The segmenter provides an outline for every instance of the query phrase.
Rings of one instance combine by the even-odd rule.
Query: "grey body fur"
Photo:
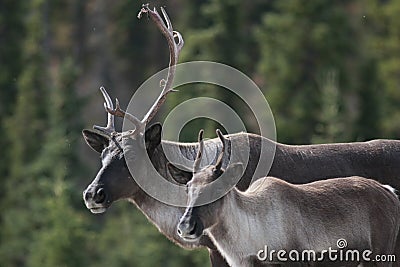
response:
[[[261,265],[256,259],[256,253],[266,245],[270,248],[277,251],[281,249],[288,251],[294,249],[300,252],[304,250],[313,250],[317,253],[330,247],[337,250],[336,243],[339,238],[344,238],[347,242],[349,249],[356,249],[361,252],[368,249],[377,254],[389,255],[393,253],[396,237],[398,233],[400,214],[400,203],[395,195],[384,188],[376,181],[358,177],[332,179],[301,185],[293,185],[272,177],[257,180],[244,194],[235,188],[221,199],[207,206],[209,210],[217,206],[216,210],[208,212],[210,218],[219,218],[211,222],[212,226],[205,231],[210,237],[231,265],[243,267]],[[330,262],[323,262],[319,266],[328,266]],[[380,266],[391,266],[391,263],[384,263]],[[344,266],[342,262],[335,266]]]

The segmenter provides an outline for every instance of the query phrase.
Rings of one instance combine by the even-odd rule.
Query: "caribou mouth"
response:
[[[182,239],[187,242],[191,243],[195,243],[199,242],[200,238],[201,240],[202,235],[189,235],[185,236],[181,236]]]
[[[96,214],[104,213],[108,209],[110,205],[109,204],[105,204],[99,205],[100,204],[89,203],[85,202],[85,204],[88,210],[90,210],[91,213]]]
[[[89,208],[89,210],[94,214],[98,214],[103,213],[108,209],[105,207],[92,207],[94,208]]]
[[[183,236],[182,238],[187,241],[194,242],[200,239],[201,236],[198,236],[193,235],[189,236]]]
[[[91,213],[96,214],[104,213],[111,205],[112,202],[108,200],[103,203],[96,203],[92,200],[85,200],[84,202],[87,209],[91,211]]]

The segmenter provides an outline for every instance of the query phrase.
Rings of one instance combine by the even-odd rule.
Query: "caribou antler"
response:
[[[176,70],[176,65],[178,61],[179,54],[184,44],[182,36],[179,32],[174,31],[170,20],[165,10],[161,6],[161,10],[165,21],[165,24],[163,20],[156,10],[157,9],[151,10],[146,3],[140,11],[137,18],[141,18],[143,13],[147,13],[155,23],[167,40],[170,53],[170,58],[167,76],[165,80],[160,81],[160,84],[163,88],[160,94],[153,105],[151,107],[142,120],[140,120],[135,116],[121,109],[119,103],[118,99],[116,99],[116,108],[114,109],[111,99],[103,86],[100,89],[105,100],[104,106],[108,114],[108,122],[106,127],[96,126],[95,124],[94,128],[110,136],[115,133],[114,122],[114,116],[125,118],[132,122],[135,126],[134,134],[143,134],[147,123],[154,117],[165,101],[168,94],[177,90],[172,89],[172,85]]]
[[[199,132],[198,139],[199,145],[199,149],[197,153],[193,168],[194,172],[198,172],[200,169],[200,165],[202,158],[204,150],[204,142],[203,137],[204,131],[202,128]],[[217,170],[221,169],[225,151],[226,145],[226,139],[222,133],[218,128],[216,132],[218,136],[222,143],[222,148],[215,165],[215,167]]]
[[[138,15],[138,18],[141,18],[142,14],[145,13],[149,14],[150,17],[155,23],[167,40],[169,48],[170,54],[170,59],[167,76],[166,80],[162,80],[163,89],[161,93],[155,102],[147,113],[144,117],[142,121],[145,124],[151,120],[158,111],[166,99],[167,94],[176,90],[172,90],[172,85],[176,70],[176,64],[177,64],[180,52],[184,44],[183,36],[178,32],[173,30],[172,24],[165,10],[161,6],[161,11],[164,17],[166,25],[159,14],[156,10],[157,9],[151,10],[148,4],[144,4]],[[177,37],[177,42],[175,41]]]
[[[114,115],[113,115],[110,113],[108,113],[107,124],[107,126],[105,127],[94,125],[93,128],[98,130],[110,136],[114,133],[115,133],[114,119]],[[100,87],[100,90],[105,100],[104,105],[105,109],[108,110],[108,109],[113,110],[113,105],[112,101],[105,88],[104,87]]]
[[[155,23],[167,40],[170,54],[167,78],[166,80],[163,79],[160,84],[163,86],[161,93],[144,117],[140,120],[128,112],[121,109],[118,99],[115,100],[116,107],[114,108],[110,97],[104,87],[101,87],[100,90],[106,102],[104,106],[108,113],[108,122],[106,127],[94,126],[95,129],[99,130],[108,135],[115,133],[114,122],[114,116],[126,118],[134,124],[136,128],[133,133],[138,133],[143,134],[147,123],[152,119],[165,101],[168,94],[175,91],[172,87],[172,83],[174,79],[176,70],[176,65],[178,61],[179,55],[184,43],[182,36],[179,32],[173,30],[171,22],[167,14],[163,8],[160,8],[165,20],[165,23],[156,9],[150,10],[149,5],[143,5],[138,15],[140,19],[143,13],[147,13]],[[176,37],[178,42],[174,42]]]
[[[218,128],[216,131],[216,132],[218,136],[222,143],[222,148],[216,163],[215,168],[219,170],[222,166],[222,163],[225,151],[226,141],[226,140],[222,133]]]
[[[196,158],[194,162],[194,168],[193,166],[194,172],[196,172],[200,170],[200,164],[201,162],[204,149],[204,142],[203,137],[204,131],[202,128],[199,132],[198,136],[199,148],[198,152],[197,153]]]

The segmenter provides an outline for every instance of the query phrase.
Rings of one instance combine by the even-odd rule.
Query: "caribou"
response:
[[[177,244],[187,249],[203,247],[208,247],[212,266],[229,266],[210,240],[208,236],[204,235],[194,242],[188,242],[179,237],[176,232],[176,226],[184,212],[184,208],[168,205],[147,194],[137,183],[130,171],[126,161],[135,162],[140,167],[144,154],[148,155],[153,166],[159,174],[169,180],[167,165],[169,161],[166,155],[169,150],[180,151],[186,158],[194,160],[198,151],[199,143],[192,143],[172,142],[161,139],[162,126],[158,123],[146,128],[148,124],[166,100],[166,96],[173,91],[172,85],[180,52],[184,42],[181,34],[173,29],[171,22],[165,10],[161,8],[164,21],[157,11],[144,6],[139,14],[146,13],[159,29],[167,40],[170,53],[170,60],[166,80],[161,83],[163,87],[159,96],[141,121],[135,116],[121,109],[117,100],[115,109],[112,101],[105,88],[99,88],[105,100],[105,107],[107,114],[107,126],[103,127],[95,125],[93,130],[87,128],[81,132],[87,144],[95,151],[101,155],[102,166],[93,180],[83,192],[83,197],[86,207],[93,213],[105,212],[115,201],[125,199],[135,204],[152,223],[168,238]],[[240,190],[246,190],[252,181],[256,169],[258,165],[268,159],[262,158],[261,147],[269,148],[276,145],[275,155],[269,175],[274,176],[293,183],[303,183],[330,178],[357,175],[373,178],[400,189],[400,180],[396,177],[400,171],[400,141],[392,140],[378,140],[354,143],[297,146],[280,144],[258,135],[249,133],[239,133],[229,135],[229,139],[249,150],[248,163],[243,175],[236,186]],[[222,148],[222,144],[218,138],[204,141],[204,155],[211,160]],[[114,125],[115,117],[123,117],[132,122],[135,128],[125,132],[116,132]],[[228,146],[227,156],[229,157],[230,151]],[[215,163],[216,158],[210,162]]]
[[[261,265],[261,261],[270,260],[265,264],[271,264],[278,259],[271,254],[261,257],[259,251],[267,245],[271,250],[280,251],[285,264],[289,258],[282,256],[290,251],[314,251],[315,258],[308,254],[306,258],[294,259],[300,261],[320,262],[321,266],[328,266],[333,258],[328,258],[328,247],[336,247],[337,240],[348,243],[346,248],[361,253],[367,250],[373,255],[392,255],[399,228],[400,214],[400,203],[393,188],[371,179],[356,177],[336,178],[299,185],[295,185],[274,177],[266,177],[258,179],[244,192],[234,188],[221,198],[204,206],[198,202],[206,192],[206,188],[225,175],[228,180],[243,173],[243,164],[239,162],[231,163],[225,170],[221,167],[227,140],[217,129],[217,134],[223,145],[216,164],[204,167],[200,165],[204,147],[202,130],[199,134],[200,147],[192,171],[192,179],[186,183],[188,198],[187,207],[177,227],[177,232],[183,239],[192,241],[200,238],[205,231],[231,266],[246,267]],[[339,266],[362,263],[366,264],[373,260],[372,255],[364,259],[360,256],[339,259],[334,266]],[[179,183],[186,180],[186,173],[169,163],[172,176]],[[391,263],[385,263],[381,266],[391,266]]]

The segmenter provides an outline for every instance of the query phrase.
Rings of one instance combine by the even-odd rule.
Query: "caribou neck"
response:
[[[257,190],[260,187],[267,187],[270,183],[269,178],[257,180],[246,192],[242,192],[236,188],[234,188],[226,194],[223,198],[219,199],[219,205],[215,202],[211,204],[216,206],[218,210],[218,221],[211,227],[205,231],[224,256],[231,255],[234,257],[226,260],[233,266],[253,266],[258,250],[262,249],[266,244],[273,244],[278,247],[283,247],[284,241],[280,237],[284,236],[283,221],[285,208],[276,201],[280,196],[273,190],[269,190],[265,197],[253,196],[251,191]],[[233,240],[244,240],[244,242],[232,244]],[[263,207],[262,211],[254,207]],[[243,263],[240,259],[244,259]]]
[[[177,235],[176,228],[180,218],[184,212],[184,208],[168,205],[148,195],[140,186],[136,184],[137,190],[128,200],[137,206],[148,219],[166,236],[180,245],[187,248],[192,248],[203,245],[211,246],[209,240],[201,239],[200,243],[186,242]],[[149,156],[155,168],[159,174],[168,179],[166,164],[169,162],[164,152],[164,149],[174,149],[178,148],[182,153],[184,155],[190,159],[195,159],[198,147],[198,143],[181,143],[165,141],[161,141],[164,142],[156,148]],[[208,146],[211,150],[212,143]]]
[[[213,206],[217,206],[219,211],[218,214],[219,219],[214,225],[204,231],[210,236],[210,237],[213,242],[226,259],[231,266],[247,266],[248,262],[246,262],[240,261],[240,259],[245,259],[247,261],[251,258],[253,258],[257,251],[252,251],[251,248],[255,244],[247,245],[248,242],[252,243],[251,237],[253,237],[256,230],[252,224],[257,223],[248,211],[254,207],[254,203],[251,198],[246,197],[238,189],[234,188],[222,198],[211,204],[210,208],[213,209]],[[248,240],[242,244],[232,244],[232,240]],[[227,255],[235,255],[231,258],[227,257]]]
[[[160,144],[151,152],[149,152],[149,156],[152,163],[155,168],[158,172],[162,176],[169,181],[174,183],[176,182],[172,181],[167,173],[167,163],[170,162],[169,160],[166,155],[167,154],[174,159],[178,159],[183,157],[193,162],[196,157],[199,146],[199,143],[189,143],[175,142],[162,140]],[[204,158],[204,164],[211,164],[215,162],[218,154],[220,152],[222,145],[218,140],[219,139],[216,138],[205,141]],[[172,163],[180,163],[178,162],[171,162]]]

